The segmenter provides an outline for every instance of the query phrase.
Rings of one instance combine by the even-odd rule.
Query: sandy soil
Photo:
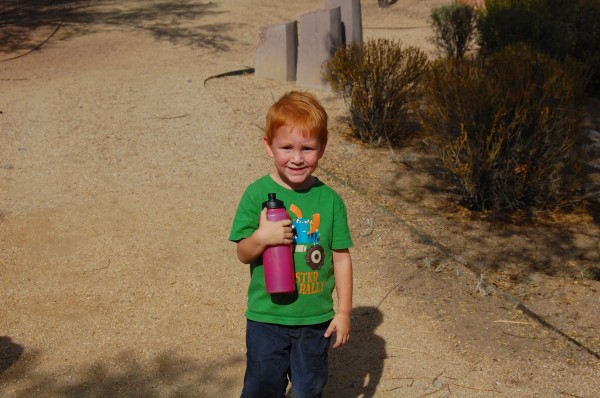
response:
[[[239,394],[244,368],[244,315],[248,270],[237,262],[233,245],[226,240],[234,211],[244,187],[271,167],[259,144],[265,113],[272,101],[295,85],[247,75],[205,80],[214,75],[253,66],[260,27],[292,20],[323,6],[322,1],[220,0],[211,2],[142,0],[90,2],[71,0],[44,7],[44,1],[30,1],[31,9],[9,0],[0,14],[4,29],[0,69],[0,395],[4,397],[235,397]],[[342,100],[329,93],[317,93],[332,116],[331,142],[318,175],[337,190],[347,201],[355,243],[355,308],[352,343],[332,352],[327,397],[597,397],[597,377],[600,366],[599,282],[584,278],[584,272],[600,262],[597,206],[587,213],[531,225],[502,225],[459,210],[435,174],[436,162],[422,142],[396,152],[366,147],[349,138],[339,117],[346,111]],[[362,2],[365,38],[388,37],[431,51],[427,21],[431,7],[445,3],[439,0],[400,0],[383,10],[374,1]]]

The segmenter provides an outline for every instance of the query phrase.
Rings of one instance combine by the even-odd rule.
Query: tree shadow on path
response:
[[[142,30],[149,33],[157,40],[165,40],[175,44],[185,45],[195,48],[204,48],[219,51],[226,51],[235,40],[228,34],[233,25],[229,23],[199,23],[203,18],[224,14],[216,3],[185,0],[133,0],[129,1],[103,0],[92,1],[82,0],[4,0],[0,13],[0,53],[20,53],[32,50],[60,28],[62,40],[110,29],[127,29]]]
[[[149,360],[143,360],[133,351],[123,351],[116,358],[95,361],[86,366],[63,368],[51,374],[42,372],[36,369],[42,358],[41,352],[27,352],[10,370],[0,377],[0,396],[87,398],[115,397],[136,398],[206,397],[225,396],[233,392],[238,376],[232,368],[240,365],[243,361],[242,356],[232,356],[203,363],[200,359],[188,357],[172,352],[164,352]]]
[[[358,307],[352,310],[352,328],[351,339],[347,345],[330,351],[329,379],[324,396],[351,398],[363,397],[367,398],[374,397],[383,373],[384,363],[387,356],[386,351],[386,341],[375,333],[376,328],[383,323],[383,313],[374,307]]]

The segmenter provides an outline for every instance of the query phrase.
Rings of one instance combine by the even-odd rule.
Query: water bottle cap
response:
[[[263,203],[263,209],[265,206],[268,210],[269,209],[285,208],[283,201],[277,199],[275,193],[268,193],[268,201],[264,202]]]

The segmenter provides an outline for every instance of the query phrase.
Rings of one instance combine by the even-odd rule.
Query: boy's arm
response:
[[[324,336],[329,337],[335,330],[336,336],[336,340],[332,348],[336,348],[346,343],[350,337],[351,321],[350,317],[352,306],[352,295],[353,287],[352,264],[351,258],[348,248],[341,250],[333,250],[333,261],[335,281],[335,285],[338,301],[338,310]]]
[[[266,209],[262,209],[260,216],[259,227],[248,237],[237,242],[237,252],[238,258],[243,264],[248,264],[257,259],[264,251],[268,246],[284,244],[291,244],[293,237],[290,220],[274,221],[267,221]]]

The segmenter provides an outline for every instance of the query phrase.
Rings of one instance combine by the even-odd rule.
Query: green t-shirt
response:
[[[229,240],[237,242],[250,236],[259,226],[259,217],[263,202],[268,199],[268,193],[275,193],[278,200],[282,200],[292,220],[295,232],[294,257],[294,264],[296,276],[296,293],[268,295],[265,288],[264,271],[260,257],[250,265],[251,280],[248,291],[248,308],[245,317],[254,321],[286,325],[308,325],[317,324],[331,320],[334,314],[332,293],[335,286],[333,273],[332,250],[339,250],[353,247],[348,225],[346,207],[339,195],[329,187],[317,179],[314,185],[307,190],[297,191],[286,189],[274,181],[269,174],[252,183],[244,192],[235,215]]]

